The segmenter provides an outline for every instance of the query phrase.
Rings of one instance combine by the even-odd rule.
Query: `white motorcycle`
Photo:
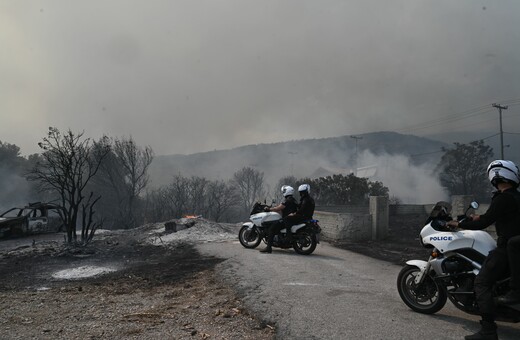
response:
[[[432,250],[428,261],[416,260],[407,261],[405,266],[400,272],[397,279],[397,286],[400,297],[408,307],[417,312],[425,314],[433,314],[442,309],[448,299],[459,309],[470,314],[478,315],[479,311],[473,290],[475,278],[489,252],[497,247],[495,241],[486,231],[460,230],[453,231],[447,227],[447,221],[453,220],[450,215],[451,207],[447,202],[438,202],[420,233],[420,241],[423,246]],[[497,320],[511,322],[520,322],[520,305],[511,306],[497,305]],[[509,278],[505,277],[494,286],[494,296],[504,295],[509,289]],[[457,218],[462,221],[470,208],[477,209],[479,204],[472,202],[465,215]]]
[[[293,225],[288,232],[292,232],[290,240],[287,237],[288,228],[283,228],[274,237],[272,246],[287,249],[292,247],[297,253],[304,255],[308,255],[312,253],[318,245],[321,229],[316,220],[309,220],[304,223]],[[279,223],[283,223],[281,214],[274,212],[265,212],[267,205],[257,202],[254,206],[250,215],[250,222],[244,223],[239,232],[239,242],[246,248],[255,248],[260,244],[263,239],[266,244],[269,228],[275,224]]]

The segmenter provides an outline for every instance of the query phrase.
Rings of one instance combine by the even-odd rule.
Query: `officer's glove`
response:
[[[446,226],[447,229],[451,231],[455,231],[457,228],[458,222],[456,221],[451,221],[447,222],[445,226]]]

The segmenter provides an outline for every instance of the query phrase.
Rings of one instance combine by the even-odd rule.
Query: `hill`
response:
[[[418,166],[433,160],[437,163],[441,154],[439,150],[448,144],[431,139],[391,132],[378,132],[358,135],[356,139],[348,136],[292,141],[267,144],[248,145],[227,150],[218,150],[188,155],[175,155],[157,156],[151,165],[150,172],[153,186],[160,186],[168,183],[173,175],[180,174],[186,176],[199,176],[211,179],[221,179],[226,180],[232,177],[233,173],[242,168],[248,166],[263,172],[267,183],[272,186],[283,176],[293,175],[298,178],[307,177],[315,177],[337,172],[349,173],[360,167],[370,167],[389,168],[389,159],[395,159],[402,163],[412,159],[412,163]]]

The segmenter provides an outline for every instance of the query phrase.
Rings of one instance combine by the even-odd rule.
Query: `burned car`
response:
[[[30,203],[24,207],[17,207],[9,209],[0,215],[0,237],[17,236],[50,232],[56,232],[61,230],[63,225],[60,216],[61,211],[63,211],[63,207],[52,203],[47,203],[38,202],[34,203]]]

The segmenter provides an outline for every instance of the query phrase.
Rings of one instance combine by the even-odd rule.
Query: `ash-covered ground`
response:
[[[231,289],[220,281],[213,268],[221,259],[202,256],[192,246],[193,242],[214,242],[237,238],[237,226],[211,223],[200,219],[195,221],[177,221],[178,225],[197,222],[190,228],[173,233],[165,233],[164,224],[154,224],[131,230],[109,231],[100,230],[90,245],[84,248],[67,247],[63,241],[63,235],[44,235],[21,239],[0,241],[0,330],[2,339],[153,339],[161,338],[176,339],[273,339],[274,329],[249,313]]]
[[[0,241],[0,323],[2,339],[152,339],[161,338],[184,339],[274,339],[275,329],[248,312],[232,290],[218,278],[213,268],[222,260],[216,258],[201,256],[192,245],[199,242],[217,242],[237,239],[239,225],[214,223],[200,218],[174,220],[176,232],[166,232],[164,223],[149,224],[132,230],[99,230],[91,244],[83,248],[65,246],[63,234],[44,235]],[[418,236],[424,220],[424,215],[410,218],[391,218],[389,238],[383,241],[351,242],[337,242],[333,245],[397,264],[412,258],[427,258],[427,252],[419,245]]]

